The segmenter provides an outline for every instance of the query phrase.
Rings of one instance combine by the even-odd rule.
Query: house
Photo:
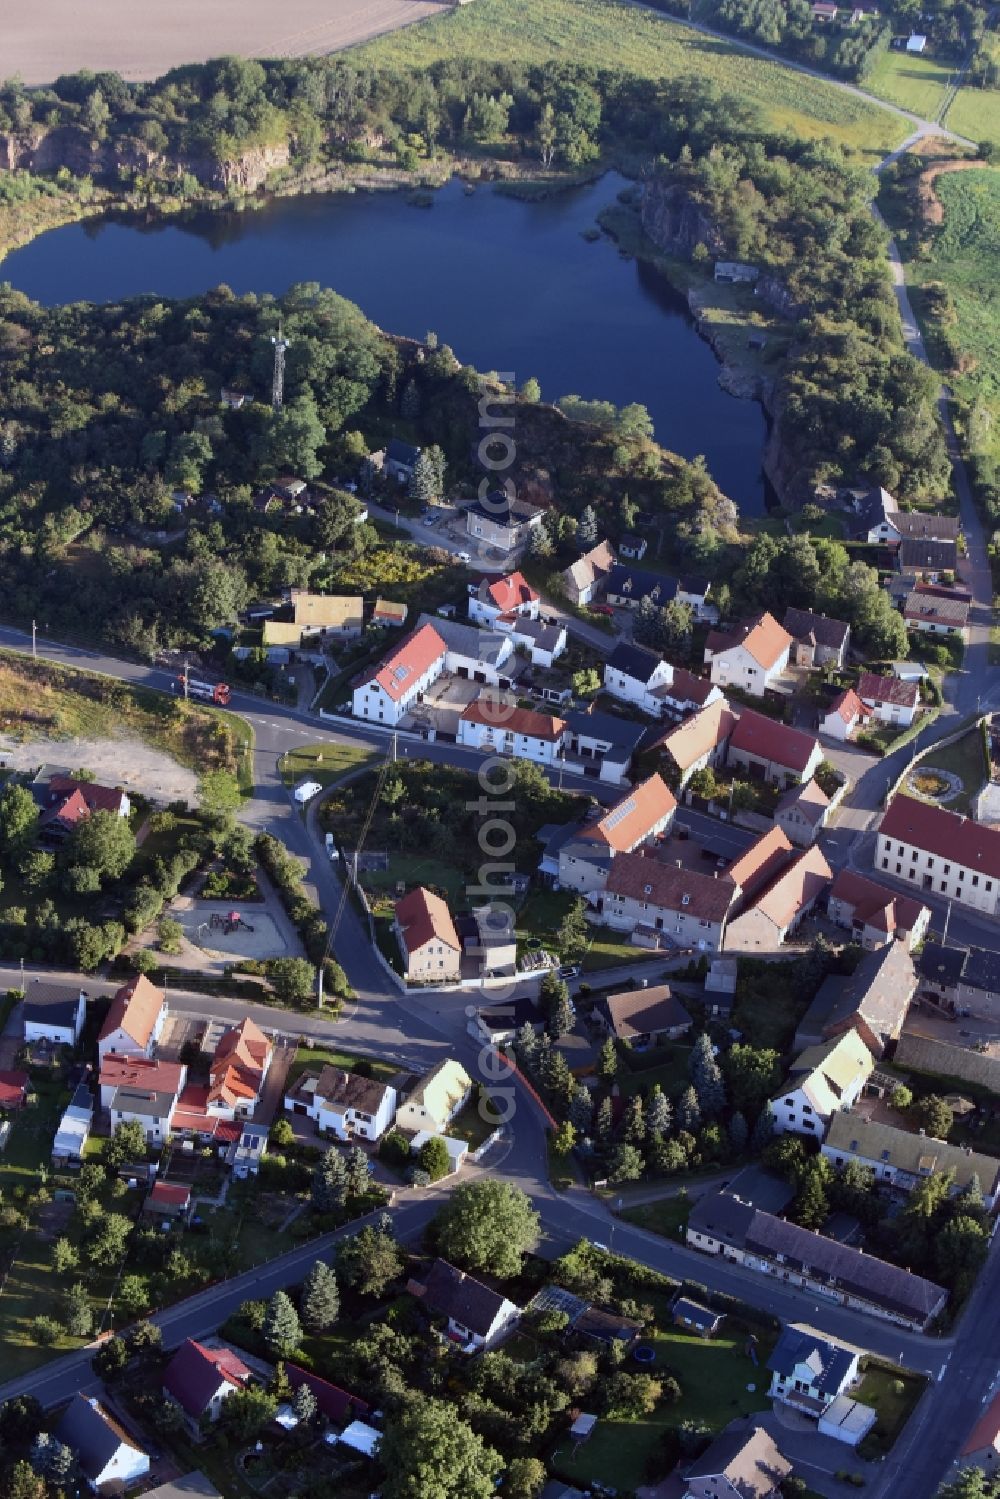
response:
[[[819,1294],[827,1301],[844,1305],[899,1325],[923,1332],[943,1309],[949,1296],[945,1288],[860,1250],[794,1224],[744,1202],[732,1194],[722,1191],[699,1198],[689,1215],[686,1243],[703,1252],[725,1257],[752,1270]]]
[[[529,1025],[536,1035],[544,1029],[544,1016],[535,999],[525,993],[514,996],[494,1009],[477,1011],[474,1032],[496,1048],[513,1041],[518,1031],[525,1025]],[[474,1028],[470,1022],[470,1032]]]
[[[483,629],[445,617],[422,614],[418,621],[418,627],[431,625],[445,645],[445,655],[442,669],[452,674],[488,685],[509,687],[512,679],[502,671],[514,653],[514,643],[509,632],[505,633],[497,628]],[[525,620],[525,628],[529,628],[529,622]]]
[[[795,855],[773,881],[728,924],[725,941],[725,950],[747,952],[776,950],[812,910],[832,877],[832,872],[823,854],[814,846]]]
[[[967,949],[946,947],[928,941],[924,946],[917,961],[917,971],[921,988],[940,997],[950,1009],[960,1014],[991,1021],[1000,1014],[1000,954],[994,950],[976,947]]]
[[[912,681],[904,681],[894,676],[887,677],[865,672],[860,678],[857,687],[857,696],[878,722],[905,727],[909,727],[915,718],[920,701],[919,683]]]
[[[114,1095],[121,1088],[143,1088],[178,1096],[186,1082],[187,1066],[181,1064],[113,1053],[109,1053],[101,1063],[99,1072],[100,1104],[102,1109],[110,1109]]]
[[[810,780],[823,758],[819,741],[813,736],[748,709],[741,712],[730,737],[727,759],[730,768],[745,770],[750,779],[768,782],[781,787]]]
[[[733,284],[754,284],[760,275],[759,268],[751,264],[737,262],[718,261],[714,262],[714,281]]]
[[[604,668],[604,688],[608,693],[622,701],[632,704],[653,717],[660,717],[662,699],[657,690],[669,687],[673,677],[673,667],[654,652],[623,640],[616,645],[606,660]]]
[[[18,1110],[25,1104],[30,1083],[30,1077],[27,1072],[20,1070],[0,1070],[0,1110]]]
[[[502,903],[488,904],[475,909],[468,921],[472,929],[467,936],[462,932],[464,951],[472,958],[480,962],[484,974],[515,974],[517,959],[517,944],[514,913],[510,906]]]
[[[192,1197],[190,1185],[157,1181],[153,1185],[143,1205],[142,1213],[162,1219],[172,1219],[184,1217],[190,1209]]]
[[[761,696],[787,668],[792,645],[792,637],[769,613],[765,612],[745,621],[730,631],[713,630],[708,635],[705,646],[704,661],[711,666],[711,681],[720,687],[735,686],[753,696]]]
[[[427,623],[419,626],[386,655],[378,666],[365,674],[354,688],[352,696],[352,713],[357,717],[373,720],[391,727],[396,726],[426,689],[438,679],[445,669],[447,649],[441,635],[434,625]]]
[[[576,890],[583,894],[603,887],[612,859],[619,854],[632,852],[643,844],[669,830],[676,810],[676,798],[657,773],[638,784],[595,823],[582,829],[577,836],[563,841],[558,854],[558,875],[560,887]]]
[[[890,543],[898,546],[908,540],[931,541],[951,541],[957,545],[962,525],[958,517],[932,512],[907,512],[897,511],[893,517],[892,527],[894,535],[888,538]]]
[[[890,1043],[898,1040],[917,984],[916,970],[908,948],[904,942],[890,942],[864,955],[854,972],[842,985],[824,1026],[824,1035],[831,1037],[842,1034],[849,1029],[855,1030],[876,1059],[881,1058]]]
[[[176,1351],[163,1374],[163,1389],[166,1397],[181,1408],[193,1433],[197,1433],[201,1421],[214,1422],[218,1420],[225,1400],[238,1390],[247,1387],[254,1379],[253,1372],[231,1348],[224,1346],[208,1347],[188,1337]]]
[[[289,1361],[286,1366],[286,1372],[293,1392],[305,1385],[315,1397],[319,1413],[328,1421],[340,1427],[357,1417],[366,1417],[372,1409],[366,1401]]]
[[[739,959],[718,956],[711,961],[704,981],[706,1013],[712,1016],[729,1015],[735,1002]]]
[[[789,607],[785,613],[783,627],[793,640],[791,658],[795,665],[810,669],[830,665],[842,670],[846,662],[850,636],[850,626],[844,622],[806,610]]]
[[[470,1353],[494,1347],[514,1326],[522,1314],[521,1308],[473,1277],[438,1258],[423,1281],[411,1280],[407,1288],[428,1310],[446,1318],[448,1338]]]
[[[22,1010],[25,1043],[29,1044],[40,1041],[73,1047],[78,1043],[83,1029],[87,997],[86,993],[78,988],[50,983],[33,977],[26,989]]]
[[[39,827],[42,837],[48,841],[60,841],[69,835],[81,821],[95,811],[104,811],[125,819],[131,814],[132,806],[130,799],[122,787],[112,788],[74,777],[67,772],[43,765],[27,788],[40,809]]]
[[[678,1296],[671,1308],[671,1314],[673,1325],[691,1330],[704,1339],[709,1339],[714,1336],[725,1319],[725,1313],[717,1312],[686,1296]]]
[[[618,563],[611,569],[605,584],[605,592],[609,605],[636,610],[647,600],[660,609],[672,601],[689,605],[697,617],[704,616],[710,584],[705,580],[696,576],[673,577]]]
[[[835,20],[838,13],[838,6],[831,0],[815,0],[811,8],[813,19],[823,23]]]
[[[1000,831],[911,797],[897,793],[882,818],[877,833],[876,867],[892,876],[912,882],[917,889],[930,891],[995,917],[1000,906]]]
[[[821,734],[842,742],[848,742],[858,727],[863,726],[870,716],[870,710],[866,708],[853,688],[847,688],[838,694],[825,713],[820,717],[819,730]]]
[[[793,856],[793,846],[783,830],[775,826],[757,838],[746,850],[730,863],[724,878],[736,887],[734,896],[745,906],[754,901],[781,872],[787,868]]]
[[[913,54],[921,54],[926,50],[927,39],[926,35],[920,34],[911,34],[906,43],[906,52]]]
[[[420,448],[396,438],[389,441],[382,457],[381,470],[387,478],[392,479],[401,484],[406,483],[411,479],[421,452]]]
[[[683,788],[695,772],[709,765],[715,767],[723,763],[737,719],[724,697],[720,696],[677,727],[669,730],[654,742],[653,748],[661,750],[677,775],[679,786]]]
[[[144,1499],[223,1499],[219,1492],[200,1471],[196,1470],[167,1481],[154,1489],[146,1491]]]
[[[493,624],[500,615],[514,615],[537,620],[539,615],[540,595],[525,579],[520,570],[497,577],[484,577],[470,592],[468,611],[469,619],[481,625]]]
[[[459,717],[457,743],[461,745],[550,765],[556,763],[563,749],[566,723],[563,719],[502,701],[494,694],[485,694],[468,704]]]
[[[956,1045],[904,1032],[897,1045],[894,1061],[899,1068],[950,1079],[954,1078],[1000,1095],[1000,1059],[990,1053],[970,1049],[963,1045]]]
[[[385,1083],[331,1066],[324,1066],[318,1071],[305,1071],[285,1094],[284,1107],[290,1114],[311,1118],[320,1133],[330,1133],[340,1140],[349,1140],[357,1137],[376,1141],[392,1124],[398,1102],[396,1090]]]
[[[504,490],[498,489],[473,502],[466,510],[466,528],[469,535],[477,539],[480,548],[489,548],[507,554],[517,551],[527,542],[530,532],[542,522],[544,510],[512,497]]]
[[[169,1013],[165,992],[153,984],[145,975],[138,974],[116,991],[97,1040],[98,1057],[102,1065],[109,1052],[135,1057],[151,1057],[161,1035]]]
[[[378,597],[375,601],[373,608],[371,622],[375,625],[401,628],[405,623],[408,613],[408,607],[405,603],[393,601]]]
[[[661,933],[664,945],[699,951],[717,951],[721,948],[734,892],[731,881],[673,865],[635,851],[613,859],[604,891],[596,908],[603,923],[614,930],[632,933],[649,932],[656,942]]]
[[[904,599],[903,616],[908,628],[922,633],[956,635],[964,640],[968,624],[971,606],[966,597],[957,594],[951,597],[929,594],[919,585]]]
[[[608,577],[617,559],[608,541],[602,541],[561,573],[562,581],[568,600],[578,607],[585,607],[603,592]]]
[[[851,1029],[844,1034],[807,1049],[793,1063],[784,1087],[771,1101],[775,1133],[799,1133],[821,1141],[832,1117],[838,1112],[852,1107],[861,1095],[874,1067],[874,1057],[860,1037]]]
[[[450,981],[460,978],[462,946],[446,901],[424,887],[417,887],[395,903],[393,928],[401,951],[405,976],[408,982]]]
[[[949,1144],[920,1132],[915,1133],[848,1112],[833,1117],[821,1151],[837,1169],[842,1169],[848,1161],[856,1160],[873,1171],[876,1179],[909,1194],[921,1180],[939,1173],[948,1173],[954,1177],[948,1192],[953,1196],[960,1194],[975,1180],[979,1183],[987,1209],[994,1209],[1000,1189],[1000,1161],[993,1157],[973,1152],[968,1147]]]
[[[249,392],[236,387],[223,386],[220,393],[220,404],[232,410],[240,410],[246,405],[252,402],[253,398]]]
[[[707,705],[724,699],[721,690],[707,678],[695,674],[684,668],[673,668],[672,681],[658,693],[663,715],[679,720],[684,719]]]
[[[492,628],[509,636],[514,646],[526,650],[533,665],[551,668],[566,649],[568,641],[567,629],[561,622],[549,623],[517,613],[501,614],[496,619]]]
[[[292,588],[291,597],[294,624],[300,629],[303,644],[311,638],[330,636],[348,638],[359,636],[364,628],[364,602],[362,596],[322,595]],[[267,637],[267,625],[265,625],[265,642]]]
[[[860,1350],[836,1338],[801,1324],[789,1324],[783,1328],[767,1365],[772,1377],[768,1393],[771,1398],[817,1420],[832,1402],[853,1387],[859,1380]]]
[[[84,1151],[92,1127],[94,1110],[92,1097],[86,1085],[81,1083],[77,1087],[61,1118],[52,1146],[51,1158],[54,1165],[78,1165],[82,1163]]]
[[[146,1475],[150,1468],[150,1457],[133,1440],[121,1425],[95,1397],[78,1394],[74,1395],[53,1433],[57,1440],[72,1450],[88,1486],[95,1491],[113,1483],[128,1486]]]
[[[992,1474],[1000,1461],[1000,1391],[991,1400],[977,1420],[961,1448],[959,1460],[962,1467],[974,1466]]]
[[[111,1099],[109,1111],[112,1133],[123,1123],[139,1122],[149,1143],[163,1143],[170,1133],[174,1114],[178,1103],[178,1093],[133,1085],[117,1087]]]
[[[900,534],[896,527],[896,519],[900,512],[896,500],[884,487],[876,486],[859,497],[855,496],[852,501],[852,514],[848,521],[850,538],[874,544],[888,542],[894,544],[898,541]]]
[[[644,725],[610,714],[591,710],[575,710],[568,713],[565,722],[567,759],[576,759],[578,771],[613,785],[626,783],[633,756],[646,735]]]
[[[283,500],[289,502],[301,501],[307,494],[307,485],[305,481],[295,475],[279,475],[270,484],[271,492]]]
[[[415,1132],[422,1130],[443,1131],[468,1100],[472,1092],[472,1082],[462,1065],[453,1059],[447,1059],[438,1064],[420,1079],[397,1110],[395,1123],[399,1128]]]
[[[958,549],[956,540],[936,540],[903,536],[896,553],[896,564],[900,571],[921,574],[936,582],[942,573],[954,574],[958,567]]]
[[[621,537],[618,547],[619,555],[635,561],[642,561],[648,549],[648,541],[646,537],[630,533]]]
[[[260,1097],[273,1055],[273,1046],[263,1031],[248,1017],[236,1026],[225,1030],[216,1047],[210,1066],[207,1106],[209,1111],[232,1120],[252,1113]]]
[[[665,1040],[679,1040],[690,1032],[693,1022],[691,1016],[673,992],[669,983],[652,987],[642,988],[600,998],[595,1012],[608,1034],[637,1048],[644,1048]]]
[[[830,809],[830,799],[814,778],[802,784],[793,785],[786,791],[777,804],[774,814],[775,823],[782,829],[793,843],[805,847],[811,845],[825,826]]]
[[[850,870],[844,869],[837,872],[827,899],[827,916],[838,926],[850,931],[854,940],[870,950],[897,939],[911,950],[923,940],[931,915],[930,909],[921,902],[891,890]]]
[[[728,1430],[714,1440],[705,1452],[689,1466],[686,1480],[685,1499],[778,1499],[783,1481],[791,1474],[792,1466],[784,1457],[770,1435],[759,1425]]]

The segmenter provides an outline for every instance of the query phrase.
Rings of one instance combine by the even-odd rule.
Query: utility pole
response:
[[[189,662],[185,659],[183,671],[183,694],[186,702],[189,697]]]
[[[952,904],[950,898],[946,904],[946,915],[941,946],[947,946],[947,940]]]
[[[323,963],[321,961],[317,969],[317,1008],[321,1011],[323,1007],[324,997],[324,984]]]
[[[36,644],[36,622],[33,618],[32,623],[32,658],[37,659]]]
[[[397,759],[397,733],[394,729],[392,737],[392,752],[391,759],[392,763],[396,763]]]
[[[280,320],[278,337],[272,336],[271,340],[274,347],[274,363],[272,389],[272,409],[276,413],[282,409],[285,365],[285,353],[291,342],[284,337]]]

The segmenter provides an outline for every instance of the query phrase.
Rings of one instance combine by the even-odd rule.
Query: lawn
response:
[[[279,769],[286,786],[294,786],[305,780],[315,781],[325,788],[352,772],[363,768],[375,759],[374,752],[358,745],[328,741],[323,743],[305,746],[288,752],[280,758]]]
[[[436,859],[390,853],[387,868],[361,871],[360,882],[367,891],[395,894],[396,886],[401,883],[408,889],[419,884],[445,890],[450,904],[464,903],[466,891],[470,882],[467,873],[461,869]]]
[[[663,1198],[655,1202],[624,1208],[619,1214],[624,1220],[647,1231],[659,1234],[676,1241],[683,1239],[692,1205],[691,1199],[685,1194]]]
[[[476,0],[475,4],[374,41],[351,55],[355,60],[384,68],[425,67],[439,61],[483,60],[493,63],[539,64],[550,62],[614,68],[650,79],[693,74],[759,107],[769,124],[807,138],[830,137],[859,150],[879,156],[901,140],[907,129],[886,110],[743,51],[731,41],[705,36],[648,11],[611,0]]]
[[[557,935],[562,922],[579,897],[572,892],[547,890],[537,890],[530,894],[516,917],[516,935],[522,947],[529,939],[536,939],[545,949],[559,953]],[[652,961],[664,962],[664,955],[635,947],[620,935],[605,928],[589,926],[588,931],[588,946],[580,964],[584,971],[591,972],[632,964],[640,965]]]
[[[626,1053],[626,1066],[619,1071],[616,1081],[623,1095],[630,1097],[637,1093],[648,1093],[656,1083],[670,1096],[677,1096],[689,1083],[688,1064],[691,1047],[671,1045],[648,1053],[639,1054],[639,1060],[656,1057],[664,1059],[655,1065],[647,1067],[629,1065],[632,1058]]]
[[[737,1417],[768,1408],[766,1363],[773,1340],[758,1340],[759,1367],[754,1366],[746,1351],[746,1336],[731,1323],[725,1323],[719,1336],[706,1341],[669,1326],[642,1340],[656,1348],[656,1362],[647,1370],[654,1376],[672,1374],[681,1385],[682,1399],[675,1405],[661,1404],[649,1417],[633,1422],[600,1419],[591,1437],[572,1455],[569,1447],[559,1448],[553,1462],[561,1476],[586,1484],[597,1481],[621,1491],[633,1490],[646,1481],[646,1463],[667,1430],[686,1420],[702,1421],[715,1434]],[[624,1367],[634,1373],[639,1367],[630,1361]]]
[[[286,1086],[290,1087],[305,1070],[317,1070],[323,1066],[328,1065],[352,1072],[358,1064],[364,1062],[371,1068],[371,1075],[380,1081],[388,1081],[399,1072],[399,1067],[391,1063],[332,1048],[316,1046],[300,1046],[290,1067]]]
[[[987,90],[964,86],[958,92],[946,113],[944,121],[950,129],[974,141],[989,140],[1000,145],[1000,90]],[[995,61],[1000,61],[1000,37],[988,30],[983,41]]]
[[[945,99],[955,69],[946,61],[890,49],[882,54],[865,83],[866,90],[927,119],[936,119]]]
[[[0,1190],[6,1198],[17,1188],[33,1185],[34,1179],[42,1169],[49,1170],[52,1142],[61,1115],[70,1097],[70,1091],[59,1078],[36,1069],[32,1074],[31,1087],[37,1098],[37,1103],[21,1110],[14,1117],[11,1133],[0,1157]]]
[[[478,1149],[500,1124],[501,1120],[487,1094],[480,1097],[474,1097],[460,1112],[445,1131],[448,1136],[468,1141],[471,1151]]]
[[[949,772],[962,780],[963,792],[944,803],[948,810],[969,814],[976,795],[987,778],[988,770],[981,732],[978,727],[973,727],[956,742],[944,748],[933,748],[915,768],[914,774],[919,775],[921,770],[932,771],[938,769]],[[920,792],[908,783],[906,789],[908,793],[930,801],[934,798],[920,797]]]
[[[874,1407],[878,1413],[877,1423],[859,1447],[860,1455],[872,1460],[884,1457],[893,1446],[927,1386],[927,1379],[910,1371],[883,1368],[871,1363],[863,1372],[862,1381],[854,1396],[862,1403]]]

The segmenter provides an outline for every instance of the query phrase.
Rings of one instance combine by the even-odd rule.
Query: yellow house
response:
[[[396,1113],[396,1125],[404,1130],[440,1132],[457,1115],[470,1096],[473,1084],[466,1071],[458,1061],[448,1058],[423,1076]]]

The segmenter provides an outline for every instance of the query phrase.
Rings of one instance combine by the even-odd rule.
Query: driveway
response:
[[[270,1126],[281,1107],[284,1096],[286,1080],[296,1052],[296,1042],[286,1038],[277,1041],[263,1089],[253,1116],[255,1122]]]
[[[793,1463],[795,1474],[805,1479],[810,1489],[828,1499],[842,1499],[850,1489],[833,1475],[842,1470],[860,1474],[867,1489],[881,1477],[881,1464],[862,1461],[851,1447],[819,1434],[814,1423],[777,1405],[773,1411],[760,1413],[755,1420],[770,1433],[787,1459]]]

